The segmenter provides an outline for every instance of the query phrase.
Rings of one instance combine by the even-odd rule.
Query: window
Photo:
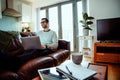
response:
[[[63,39],[70,41],[71,45],[71,51],[73,51],[73,16],[72,3],[64,5],[61,6],[62,17],[61,15],[62,19],[62,35],[63,33],[62,37],[63,35]],[[69,14],[69,15],[68,16],[68,14]]]
[[[39,24],[42,18],[46,18],[46,10],[40,10],[40,17]],[[40,25],[39,29],[42,30],[42,26]]]
[[[78,3],[77,1],[77,5],[78,17],[78,23],[79,35],[82,36],[83,34],[83,28],[80,23],[80,20],[82,20],[82,2],[80,0]]]
[[[43,18],[41,17],[46,17],[48,18],[50,22],[49,23],[50,29],[54,30],[57,33],[58,37],[66,40],[70,41],[71,51],[72,51],[76,50],[74,49],[74,45],[76,45],[76,41],[74,39],[74,35],[75,37],[74,33],[76,33],[80,35],[84,34],[82,33],[82,29],[83,29],[81,26],[79,21],[82,19],[82,4],[81,0],[71,0],[69,1],[68,1],[52,5],[44,7],[43,6],[40,10],[40,17]],[[76,12],[79,15],[75,15],[78,17],[78,20],[73,17]],[[74,20],[78,21],[78,25],[74,26],[75,22],[72,20]],[[79,29],[79,33],[76,31],[75,31],[74,27],[77,27]],[[72,7],[75,6],[77,6],[77,10],[76,7]],[[60,33],[62,34],[59,34]]]
[[[40,10],[40,19],[45,18],[46,18],[46,10]]]
[[[53,8],[49,8],[49,22],[50,20],[49,25],[50,29],[54,30],[56,33],[58,37],[58,7],[51,7]]]

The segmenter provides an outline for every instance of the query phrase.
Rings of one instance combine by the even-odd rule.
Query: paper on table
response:
[[[96,71],[93,71],[93,70],[82,67],[76,67],[68,65],[67,66],[69,69],[71,73],[72,71],[72,75],[70,76],[72,76],[78,80],[84,80],[89,78],[96,74]],[[58,71],[60,70],[65,73],[70,75],[69,71],[66,69],[66,65],[61,65],[56,68]]]

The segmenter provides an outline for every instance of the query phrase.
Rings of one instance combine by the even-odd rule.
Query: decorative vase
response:
[[[83,36],[88,36],[89,34],[89,30],[87,29],[83,29]]]
[[[76,53],[72,54],[72,59],[73,63],[77,64],[77,65],[81,64],[83,57],[83,55],[79,53]]]

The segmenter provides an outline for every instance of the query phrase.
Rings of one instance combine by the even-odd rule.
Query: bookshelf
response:
[[[80,47],[80,52],[82,52],[85,56],[84,52],[85,54],[86,52],[90,54],[86,54],[90,57],[93,57],[93,53],[94,41],[94,36],[81,36],[79,37],[80,41],[79,43]],[[87,44],[83,44],[85,45],[82,44],[86,42],[83,42],[87,40],[89,45],[90,42],[90,47],[83,47]]]

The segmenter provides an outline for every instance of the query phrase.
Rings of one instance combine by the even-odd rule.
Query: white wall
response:
[[[96,26],[96,20],[99,19],[111,18],[120,17],[120,0],[88,0],[88,11],[89,15],[93,16],[94,18],[95,16],[95,21],[94,25],[91,25],[95,28],[94,29],[91,33],[93,35],[95,35],[95,39],[97,35]]]

